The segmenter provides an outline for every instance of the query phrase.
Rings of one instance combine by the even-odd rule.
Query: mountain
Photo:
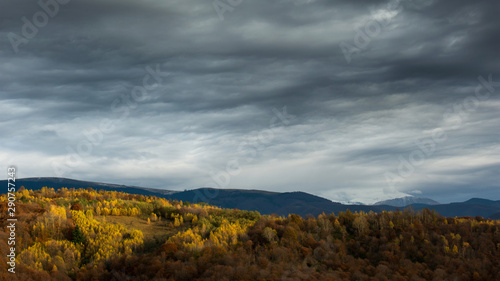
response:
[[[477,198],[473,198],[463,202],[469,204],[487,205],[500,207],[500,200],[494,201],[486,199]]]
[[[468,216],[473,217],[478,216],[486,218],[491,218],[496,213],[500,212],[500,205],[497,205],[499,201],[495,201],[484,199],[481,200],[486,200],[481,204],[464,202],[436,205],[428,208],[434,209],[437,212],[444,216],[450,217],[459,216]]]
[[[24,178],[16,179],[16,187],[19,188],[23,186],[28,189],[38,190],[44,187],[54,188],[56,190],[64,187],[69,188],[86,188],[90,187],[96,190],[114,191],[125,192],[135,194],[156,196],[161,197],[175,192],[177,191],[154,189],[133,186],[121,185],[77,180],[64,178],[46,177],[39,177],[37,178]],[[7,181],[3,179],[0,183],[3,186],[7,186]]]
[[[307,214],[318,215],[324,212],[327,213],[345,211],[349,209],[352,211],[379,211],[381,210],[373,206],[355,205],[344,205],[340,203],[333,202],[327,199],[303,192],[286,192],[282,193],[254,190],[219,189],[207,188],[201,188],[172,194],[166,197],[168,198],[196,203],[200,202],[204,202],[224,208],[248,210],[256,210],[263,214],[276,214],[286,216],[289,214],[298,214],[305,217]]]
[[[27,178],[16,180],[16,187],[24,186],[29,189],[40,189],[45,186],[59,189],[63,187],[72,188],[85,188],[90,187],[97,190],[117,191],[176,200],[195,203],[203,202],[224,208],[257,211],[263,214],[277,214],[283,216],[294,214],[305,216],[310,214],[316,216],[322,213],[336,213],[348,210],[353,211],[375,212],[401,210],[410,205],[415,212],[426,208],[434,210],[444,216],[450,217],[461,216],[492,218],[498,219],[500,212],[500,200],[496,201],[486,199],[474,198],[466,201],[446,204],[440,204],[430,199],[411,197],[401,198],[379,202],[374,205],[363,205],[359,204],[349,205],[339,203],[317,196],[303,192],[286,192],[282,193],[257,190],[249,190],[202,188],[182,191],[165,190],[149,188],[93,182],[61,178]],[[0,181],[0,185],[7,186],[7,180]]]
[[[490,216],[491,219],[500,220],[500,212],[496,213]]]
[[[195,203],[203,202],[223,208],[257,211],[263,214],[275,214],[285,216],[289,214],[297,214],[303,216],[310,214],[316,216],[324,212],[327,213],[345,211],[348,209],[352,211],[378,212],[383,210],[375,206],[355,205],[346,205],[339,203],[317,196],[303,192],[287,192],[283,193],[255,190],[222,189],[206,188],[201,188],[192,190],[180,191],[162,190],[158,189],[93,182],[84,181],[62,178],[45,178],[32,178],[16,179],[16,187],[24,186],[29,189],[40,189],[45,186],[53,188],[57,190],[63,187],[70,188],[86,188],[90,187],[97,190],[118,191],[135,194],[155,196],[170,199]],[[7,186],[7,181],[0,181],[0,185]]]
[[[398,207],[404,207],[410,205],[416,204],[435,205],[439,205],[440,203],[433,200],[432,199],[415,197],[411,196],[407,196],[405,197],[397,198],[378,202],[373,205],[386,205]]]

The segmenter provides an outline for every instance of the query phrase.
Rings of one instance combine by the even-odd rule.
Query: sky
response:
[[[336,201],[371,203],[381,200],[409,195],[431,198],[443,203],[466,200],[472,196],[500,200],[500,22],[498,1],[430,0],[375,1],[321,0],[149,0],[143,1],[121,0],[8,0],[0,2],[0,162],[6,171],[11,164],[17,167],[17,177],[59,177],[176,190],[205,187],[253,189],[276,191],[304,191]]]

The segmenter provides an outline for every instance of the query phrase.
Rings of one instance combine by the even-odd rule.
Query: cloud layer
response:
[[[441,202],[462,200],[472,197],[498,198],[500,183],[500,83],[500,26],[498,1],[339,1],[316,0],[246,1],[207,1],[43,0],[39,4],[35,1],[5,1],[1,6],[0,43],[0,160],[3,165],[17,165],[20,177],[57,176],[170,189],[189,189],[203,186],[264,189],[279,191],[302,190],[334,200],[370,202],[406,194],[429,197]]]

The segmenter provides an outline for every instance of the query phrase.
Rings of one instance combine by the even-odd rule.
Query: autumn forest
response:
[[[15,275],[7,271],[8,230],[5,226],[0,231],[0,280],[235,280],[494,280],[500,276],[500,221],[466,217],[447,218],[427,209],[417,212],[408,209],[393,212],[371,213],[343,212],[304,217],[292,214],[285,217],[274,215],[262,215],[257,212],[225,209],[209,205],[167,200],[162,198],[111,191],[98,191],[91,189],[43,188],[39,190],[20,189],[16,192],[17,224],[17,263]],[[5,194],[1,198],[0,220],[3,226],[7,225],[7,198]]]

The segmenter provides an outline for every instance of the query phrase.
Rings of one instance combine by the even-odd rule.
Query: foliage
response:
[[[91,189],[59,189],[43,188],[37,191],[27,189],[19,190],[15,196],[24,198],[15,205],[19,211],[17,234],[19,273],[7,276],[6,269],[0,275],[0,279],[15,280],[272,280],[280,279],[296,280],[494,280],[500,275],[500,222],[481,218],[445,218],[427,209],[414,214],[411,210],[376,213],[354,213],[349,211],[303,218],[297,215],[285,217],[263,216],[256,212],[222,209],[205,204],[191,204],[147,196],[115,192],[96,191]],[[0,219],[6,220],[7,204],[2,201]],[[0,239],[2,254],[8,250],[7,239]],[[0,237],[8,237],[7,229],[1,229]],[[6,265],[6,258],[4,254],[0,258],[0,263]]]

